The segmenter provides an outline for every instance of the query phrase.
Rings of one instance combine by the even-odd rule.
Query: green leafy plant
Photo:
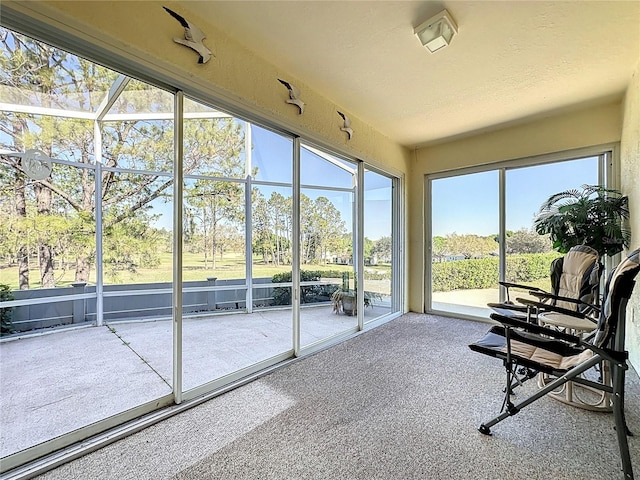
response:
[[[300,287],[301,293],[301,303],[314,303],[322,301],[327,301],[335,287],[332,283],[325,285],[309,285]],[[319,281],[323,278],[341,278],[342,272],[335,270],[329,270],[325,271],[321,270],[300,270],[300,281]],[[274,287],[273,292],[274,305],[291,305],[291,287]],[[290,271],[276,274],[272,276],[272,282],[277,283],[292,282],[292,274]]]
[[[622,251],[624,247],[628,247],[630,242],[630,231],[626,225],[626,221],[629,217],[628,197],[613,189],[609,189],[596,185],[582,185],[582,190],[572,189],[552,195],[542,204],[534,222],[535,231],[539,234],[549,234],[555,250],[561,253],[566,253],[575,245],[588,245],[595,249],[601,256],[608,255],[613,255]]]
[[[333,292],[331,299],[332,300],[333,312],[338,313],[343,313],[347,315],[355,315],[357,312],[357,292],[353,289],[344,289],[340,288]],[[376,292],[364,291],[364,307],[372,306],[376,300],[381,300],[382,296]]]
[[[443,292],[455,290],[480,289],[487,289],[498,288],[497,280],[499,276],[499,257],[486,257],[488,258],[461,260],[437,263],[432,264],[432,288],[434,292]],[[509,255],[506,264],[506,278],[513,282],[522,283],[532,283],[544,279],[549,280],[549,266],[552,261],[560,256],[556,251],[546,253],[522,254]]]
[[[3,335],[13,333],[12,314],[12,307],[6,308],[0,308],[0,335]],[[9,286],[4,284],[0,284],[0,301],[9,301],[14,299],[14,297]]]

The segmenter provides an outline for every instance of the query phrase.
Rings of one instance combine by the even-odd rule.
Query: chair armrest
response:
[[[627,368],[625,364],[629,357],[629,352],[625,350],[621,351],[605,347],[598,347],[594,345],[587,342],[583,342],[583,346],[597,354],[601,355],[604,358],[613,362],[617,363],[619,367],[625,369]]]
[[[539,288],[531,286],[514,283],[502,281],[498,281],[499,285],[505,287],[506,291],[507,303],[514,303],[510,299],[509,294],[510,288],[520,289],[522,290],[526,290],[532,293],[535,292],[546,293],[545,291]]]
[[[534,292],[546,293],[545,291],[537,287],[507,282],[500,281],[499,284],[507,288],[518,288]]]
[[[533,301],[528,299],[518,298],[517,301],[522,304],[531,307],[537,308],[546,312],[552,311],[577,318],[583,319],[588,318],[584,313],[568,309],[551,304]],[[552,298],[564,300],[569,302],[587,306],[597,312],[600,312],[599,308],[594,305],[578,300],[562,297],[552,296]]]
[[[584,301],[580,299],[578,299],[556,295],[550,293],[544,292],[532,292],[531,295],[541,299],[547,300],[564,301],[562,302],[572,303],[585,306],[591,309],[599,312],[600,310],[598,306]]]
[[[512,303],[488,303],[487,306],[492,309],[499,313],[501,309],[519,313],[523,314],[527,314],[527,307],[523,305],[520,305]]]
[[[491,313],[490,318],[497,321],[506,326],[510,327],[519,328],[537,334],[559,339],[575,345],[579,345],[583,342],[580,337],[551,329],[535,324],[513,318],[508,317],[495,313]]]

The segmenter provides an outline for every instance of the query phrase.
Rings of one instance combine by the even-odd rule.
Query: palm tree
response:
[[[631,235],[625,220],[629,218],[628,197],[622,195],[619,191],[596,185],[582,185],[582,191],[573,188],[550,196],[542,205],[534,221],[535,230],[539,234],[549,234],[553,244],[553,248],[562,253],[567,253],[571,247],[578,245],[587,245],[597,250],[600,255],[614,255],[629,246]]]

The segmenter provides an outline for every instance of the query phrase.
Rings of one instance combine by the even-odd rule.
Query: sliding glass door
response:
[[[0,91],[0,336],[0,405],[4,414],[0,422],[0,473],[166,406],[210,393],[287,359],[340,340],[365,327],[360,320],[400,314],[400,266],[398,226],[391,221],[399,216],[397,198],[392,191],[399,179],[381,171],[365,171],[364,162],[309,145],[278,127],[241,118],[175,88],[159,87],[0,27],[0,51],[8,71]],[[346,301],[360,291],[376,296],[359,312]],[[358,243],[358,221],[365,210],[364,247]],[[365,256],[364,285],[357,286],[357,264]]]
[[[304,348],[348,330],[354,331],[358,327],[356,286],[355,237],[357,164],[305,144],[301,150],[300,167],[301,174],[300,203],[300,326],[300,345]]]
[[[489,171],[436,179],[431,182],[431,291],[432,309],[458,313],[481,314],[487,302],[497,301],[499,296],[498,285],[499,272],[497,255],[498,251],[499,215],[498,203],[499,187],[498,171]]]
[[[369,322],[394,311],[394,286],[392,280],[395,274],[396,240],[393,234],[394,202],[394,179],[369,169],[365,169],[364,180],[364,276],[365,313],[364,321]]]
[[[426,286],[427,310],[464,315],[487,317],[490,311],[485,304],[505,300],[505,290],[501,291],[498,280],[535,286],[550,290],[550,263],[561,254],[552,249],[549,238],[535,233],[533,222],[541,204],[551,195],[571,189],[579,189],[582,185],[604,184],[610,151],[565,158],[555,155],[553,159],[507,162],[497,168],[480,171],[461,172],[454,176],[436,175],[426,178],[429,241]],[[517,296],[527,296],[523,290],[518,290]]]
[[[113,418],[131,418],[172,402],[172,328],[159,332],[152,320],[171,315],[172,252],[170,232],[173,206],[174,94],[2,28],[2,54],[8,72],[1,92],[0,135],[0,274],[2,325],[0,380],[2,416],[0,428],[0,453],[4,469],[20,462],[22,452],[36,446],[45,453],[78,438],[78,431],[90,425],[93,433],[114,424]],[[135,333],[146,326],[144,335]]]
[[[551,261],[562,255],[554,250],[547,235],[538,235],[535,231],[533,221],[540,205],[553,194],[577,188],[585,184],[593,185],[598,183],[598,157],[594,156],[570,161],[510,169],[506,169],[505,190],[506,204],[505,249],[504,254],[506,262],[505,281],[520,284],[530,285],[550,291],[551,287],[550,274]],[[530,298],[525,289],[517,291],[517,297]],[[510,293],[510,300],[515,300],[511,294],[516,292],[513,289]]]

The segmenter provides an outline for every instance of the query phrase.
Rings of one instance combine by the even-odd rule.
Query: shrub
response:
[[[433,264],[433,291],[448,291],[460,289],[481,289],[493,287],[496,283],[498,276],[498,261],[497,257],[486,257],[488,258],[460,260]]]
[[[330,300],[331,295],[337,289],[332,285],[314,285],[310,286],[301,286],[301,303],[310,303]],[[320,281],[322,277],[327,278],[342,278],[342,272],[337,270],[325,271],[317,270],[319,271],[301,270],[300,275],[300,281]],[[291,287],[274,287],[273,297],[275,305],[291,305]],[[292,281],[292,272],[284,272],[273,275],[272,280],[273,283],[284,283]]]
[[[13,325],[11,320],[12,316],[12,306],[7,308],[0,308],[0,335],[3,335],[13,333]],[[0,284],[0,301],[9,301],[14,299],[14,297],[9,286],[4,284]]]
[[[487,258],[460,260],[432,264],[433,291],[448,291],[462,289],[476,289],[497,288],[497,281],[499,273],[499,257],[485,257]],[[506,277],[510,282],[525,283],[532,282],[536,280],[550,277],[550,262],[560,255],[556,252],[545,253],[509,255],[507,259],[507,268]]]
[[[546,252],[548,253],[530,254],[523,254],[509,255],[507,258],[506,269],[507,267],[506,278],[515,283],[526,283],[545,278],[549,278],[550,274],[550,265],[553,260],[561,255],[556,252]]]

